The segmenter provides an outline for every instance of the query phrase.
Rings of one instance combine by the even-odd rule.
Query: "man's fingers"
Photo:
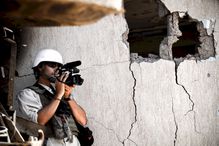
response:
[[[67,79],[69,75],[69,72],[65,72],[64,75],[62,82],[63,81],[64,83]]]
[[[64,72],[60,77],[60,81],[63,82],[65,82],[67,79],[69,75],[69,72]]]
[[[68,96],[72,93],[73,87],[74,86],[71,86],[65,85],[65,97],[70,97]]]

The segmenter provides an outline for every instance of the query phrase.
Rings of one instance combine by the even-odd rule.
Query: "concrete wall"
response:
[[[28,47],[22,47],[18,55],[17,68],[19,75],[16,79],[15,89],[15,93],[24,87],[32,84],[34,80],[31,69],[33,58],[38,51],[43,48],[51,48],[56,49],[62,53],[66,62],[77,60],[81,60],[82,64],[80,67],[82,76],[85,80],[84,85],[76,87],[74,93],[78,102],[87,112],[90,128],[94,131],[95,146],[132,146],[136,145],[141,146],[168,146],[175,145],[186,146],[215,146],[219,145],[219,111],[219,89],[219,61],[217,57],[202,61],[186,60],[179,64],[177,71],[175,68],[175,62],[161,59],[153,63],[143,62],[130,64],[129,57],[129,47],[126,41],[126,37],[128,29],[125,19],[120,15],[116,16],[112,15],[104,18],[95,24],[78,27],[69,27],[27,28],[22,30],[23,38],[22,43]],[[190,16],[195,19],[215,19],[216,23],[214,31],[215,41],[219,43],[219,23],[218,12],[219,6],[217,0],[201,1],[196,0],[200,6],[192,7],[189,0],[185,1],[173,1],[171,2],[162,0],[171,11],[188,11]],[[215,45],[217,55],[219,50],[219,46]]]

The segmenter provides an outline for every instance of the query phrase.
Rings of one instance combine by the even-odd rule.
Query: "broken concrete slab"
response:
[[[176,42],[178,41],[178,36],[179,38],[182,34],[180,30],[179,29],[179,16],[178,12],[173,12],[172,14],[168,15],[167,20],[167,37],[164,38],[160,45],[159,52],[161,54],[159,54],[162,59],[172,60],[173,59],[172,50],[172,45]]]
[[[201,59],[206,59],[210,57],[214,57],[215,55],[215,50],[214,41],[213,34],[208,35],[208,29],[204,27],[209,27],[210,29],[210,23],[209,26],[205,26],[208,25],[203,23],[204,22],[199,22],[197,25],[197,29],[199,33],[200,37],[199,38],[200,43],[201,43],[199,48],[198,46],[198,50],[200,58]]]

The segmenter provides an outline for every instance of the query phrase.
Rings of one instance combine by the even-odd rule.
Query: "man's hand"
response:
[[[72,86],[65,85],[65,89],[64,98],[69,98],[70,94],[71,96],[72,91],[75,86],[74,85]]]
[[[65,94],[65,87],[66,85],[64,83],[68,77],[69,75],[69,73],[67,72],[63,73],[58,79],[57,81],[56,79],[55,86],[56,90],[56,94],[57,96],[62,98]]]

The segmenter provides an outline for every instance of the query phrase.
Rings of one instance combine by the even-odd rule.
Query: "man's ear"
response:
[[[42,71],[43,65],[44,64],[40,63],[37,68],[38,68],[39,71]]]

